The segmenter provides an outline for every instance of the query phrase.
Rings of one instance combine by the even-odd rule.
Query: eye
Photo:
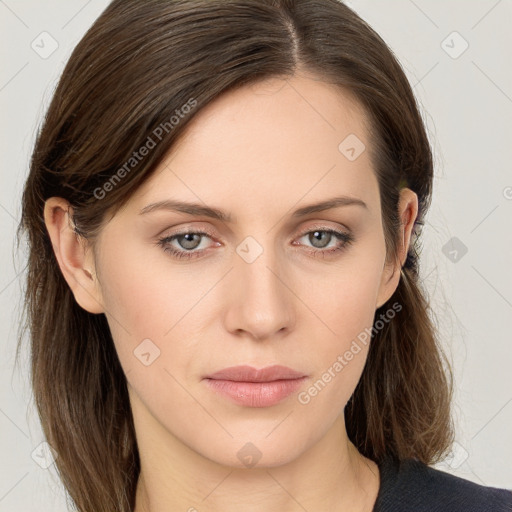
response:
[[[181,233],[177,233],[160,239],[156,242],[162,247],[164,251],[169,253],[174,257],[178,259],[187,259],[194,258],[201,255],[206,249],[196,250],[201,244],[201,238],[204,237],[210,238],[214,235],[206,231],[184,231]],[[171,245],[175,241],[178,247]]]
[[[320,253],[323,257],[332,255],[335,253],[344,249],[355,240],[351,233],[340,231],[330,228],[319,228],[307,231],[300,236],[300,238],[306,238],[307,242],[312,244],[313,248],[310,252],[316,255]],[[330,244],[331,248],[326,249]],[[294,245],[297,245],[294,241]],[[334,245],[331,244],[334,241]]]
[[[202,231],[194,231],[188,230],[158,239],[157,243],[166,252],[177,259],[189,259],[200,257],[207,249],[207,247],[200,248],[202,240],[206,238],[212,239],[214,235],[206,230]],[[353,235],[347,232],[337,230],[330,228],[317,228],[312,230],[306,231],[299,235],[299,239],[306,237],[308,242],[312,244],[312,248],[307,251],[315,255],[320,254],[324,257],[329,256],[344,249],[355,240]],[[302,243],[293,242],[293,245],[306,245]],[[217,247],[222,244],[216,242]]]

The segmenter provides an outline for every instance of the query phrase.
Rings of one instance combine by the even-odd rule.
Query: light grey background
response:
[[[437,467],[479,483],[512,489],[512,334],[512,153],[511,146],[512,106],[511,39],[512,5],[511,0],[353,0],[348,2],[388,43],[402,63],[420,101],[435,154],[436,174],[432,207],[424,229],[422,271],[446,350],[453,361],[456,384],[454,414],[457,424],[457,440],[452,455]],[[0,249],[0,381],[0,511],[46,511],[59,512],[67,510],[64,491],[53,466],[43,470],[32,457],[32,453],[43,440],[29,387],[28,357],[25,352],[22,372],[14,371],[14,355],[26,258],[13,254],[14,233],[20,216],[20,197],[37,128],[70,51],[109,2],[105,0],[0,0],[1,56],[0,83],[1,126]],[[42,52],[51,50],[51,40],[40,33],[47,32],[59,43],[55,52],[44,59],[30,46],[34,40]]]

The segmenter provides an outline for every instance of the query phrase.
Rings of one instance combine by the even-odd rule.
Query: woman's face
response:
[[[271,80],[230,92],[205,108],[187,129],[188,134],[120,212],[102,229],[96,253],[95,268],[99,279],[98,296],[108,320],[120,361],[126,373],[136,428],[182,444],[210,460],[241,468],[250,459],[266,467],[282,464],[299,456],[343,421],[343,410],[358,381],[365,363],[375,310],[391,296],[397,285],[399,272],[385,266],[385,250],[378,185],[369,159],[368,140],[363,114],[356,104],[334,87],[313,79],[296,76],[288,81]],[[272,386],[255,385],[264,396],[261,402],[241,403],[215,390],[205,377],[224,368],[241,365],[261,368],[276,364],[286,366],[305,376],[290,394],[272,403]],[[358,200],[354,203],[304,212],[299,210],[344,196]],[[157,207],[147,206],[166,201],[197,204],[203,211]],[[224,219],[209,214],[207,208],[223,212]]]

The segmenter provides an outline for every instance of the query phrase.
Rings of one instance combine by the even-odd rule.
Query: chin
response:
[[[265,432],[259,435],[253,435],[249,432],[245,435],[235,436],[227,442],[220,442],[214,446],[211,439],[209,445],[197,451],[205,457],[219,464],[230,467],[242,469],[262,469],[282,466],[294,461],[307,449],[304,439],[289,435],[289,433],[284,431],[280,434]]]

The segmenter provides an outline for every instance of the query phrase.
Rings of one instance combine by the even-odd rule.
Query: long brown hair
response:
[[[76,232],[93,246],[97,232],[151,174],[196,114],[225,91],[271,77],[291,77],[299,69],[305,69],[355,95],[368,117],[371,135],[371,160],[378,179],[388,260],[396,259],[400,224],[397,207],[400,187],[407,186],[418,194],[419,208],[410,248],[396,293],[376,311],[375,322],[395,301],[401,305],[401,312],[373,333],[367,361],[362,377],[345,410],[348,435],[362,454],[379,463],[387,456],[403,459],[413,457],[430,464],[445,454],[454,437],[450,410],[452,379],[419,278],[419,235],[431,198],[433,167],[431,150],[418,106],[403,70],[383,40],[357,14],[337,0],[113,0],[75,48],[63,72],[36,140],[22,199],[22,217],[17,234],[28,234],[29,252],[24,318],[18,343],[18,354],[25,329],[30,329],[31,377],[34,397],[45,436],[58,455],[55,465],[76,508],[83,512],[127,512],[133,510],[140,463],[125,376],[116,353],[106,317],[89,313],[78,305],[59,268],[43,219],[44,200],[56,195],[67,199],[73,207]],[[126,164],[151,135],[155,144],[144,159],[126,168]],[[109,194],[101,192],[110,179]]]

